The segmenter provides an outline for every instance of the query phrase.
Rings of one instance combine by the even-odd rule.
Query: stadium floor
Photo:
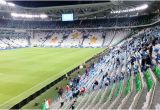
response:
[[[85,61],[90,58],[94,55],[102,51],[104,49],[96,48],[97,49],[89,48],[24,48],[26,49],[7,50],[1,51],[0,54],[0,108],[9,108],[21,100],[25,98],[50,82],[58,78],[59,77]]]

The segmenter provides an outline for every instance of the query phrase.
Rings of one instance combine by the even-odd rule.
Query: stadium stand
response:
[[[3,49],[21,48],[33,46],[44,47],[70,47],[68,48],[77,47],[90,47],[95,48],[100,47],[110,47],[109,51],[103,58],[99,59],[99,62],[92,67],[89,72],[88,77],[86,74],[82,75],[79,83],[74,90],[69,92],[70,93],[65,92],[63,99],[59,99],[52,103],[49,108],[54,109],[59,109],[61,101],[65,102],[61,109],[68,109],[74,107],[77,109],[131,109],[151,108],[156,109],[160,106],[156,103],[160,101],[155,97],[159,94],[160,88],[158,84],[157,77],[159,80],[159,62],[159,30],[159,26],[155,26],[136,31],[137,33],[132,34],[130,29],[113,29],[106,30],[102,29],[94,30],[76,30],[46,31],[37,31],[39,30],[31,31],[22,31],[6,29],[1,29],[0,32],[1,39],[0,40],[0,48]],[[154,64],[150,64],[149,62],[144,62],[150,53],[145,50],[146,46],[149,49],[151,44],[154,50],[152,55]],[[83,87],[87,90],[83,95],[73,97],[73,93],[79,92]],[[96,80],[98,83],[98,87],[95,83]],[[152,43],[156,40],[156,45]],[[45,108],[46,104],[43,104],[43,108]],[[58,104],[59,106],[54,106]],[[107,73],[107,76],[104,75]]]
[[[77,20],[70,22],[54,21],[46,20],[29,20],[1,18],[0,21],[0,49],[12,49],[16,48],[37,47],[69,48],[107,48],[108,50],[102,57],[98,57],[98,61],[93,63],[90,67],[86,67],[86,70],[83,75],[79,75],[75,78],[70,80],[68,85],[64,88],[60,88],[58,92],[59,96],[53,101],[49,99],[44,101],[42,105],[42,110],[57,109],[156,109],[160,109],[160,98],[158,98],[160,93],[160,43],[160,30],[159,17],[156,13],[153,13],[145,15],[126,17],[122,17],[98,19],[93,19]]]
[[[17,32],[10,30],[0,30],[0,37],[1,35],[0,42],[1,42],[0,45],[1,49],[3,49],[10,48],[8,49],[14,48],[18,48],[27,47],[28,45],[28,35],[24,32]]]
[[[117,18],[110,19],[106,19],[90,20],[86,20],[80,21],[82,20],[77,20],[72,22],[68,22],[56,21],[55,22],[51,21],[40,21],[22,20],[4,19],[0,19],[0,23],[1,23],[0,27],[7,28],[12,28],[29,29],[54,29],[73,28],[95,28],[100,27],[98,28],[107,27],[112,27],[119,26],[117,27],[129,26],[133,26],[144,25],[149,24],[155,21],[155,16],[154,14],[152,15],[147,15],[139,16],[128,18],[121,18],[117,19]]]
[[[8,31],[4,30],[1,30],[1,36],[3,36],[3,37],[1,41],[5,43],[6,44],[2,44],[2,46],[5,45],[9,45],[2,48],[5,49],[5,48],[20,47],[25,47],[30,46],[35,47],[33,46],[46,47],[90,47],[94,48],[99,47],[99,48],[109,46],[109,45],[111,46],[116,44],[125,38],[129,36],[130,30],[110,30],[106,31],[104,36],[101,36],[105,33],[100,31],[102,30],[96,31],[92,30],[86,31],[88,32],[74,30],[72,31],[63,31],[59,32],[55,31],[44,31],[26,32],[15,32],[15,30]],[[21,39],[24,38],[26,39]]]
[[[153,34],[153,31],[157,31],[157,27],[144,30],[138,34],[136,34],[130,38],[127,39],[121,43],[114,47],[102,58],[95,64],[93,68],[90,69],[89,76],[82,75],[80,82],[77,86],[77,88],[85,87],[84,86],[85,83],[86,93],[81,96],[81,95],[76,98],[68,99],[69,96],[64,93],[64,106],[61,108],[55,105],[59,104],[58,100],[51,105],[51,109],[67,109],[74,107],[77,109],[112,109],[138,109],[147,108],[158,109],[159,105],[158,102],[160,101],[156,97],[160,91],[158,83],[156,77],[158,78],[159,71],[158,66],[152,66],[157,64],[158,58],[157,61],[152,60],[156,63],[150,65],[149,60],[146,60],[146,65],[143,65],[143,59],[148,57],[145,57],[143,51],[146,55],[151,53],[149,51],[147,52],[142,50],[148,46],[148,47],[152,44],[155,51],[158,53],[159,49],[157,48],[158,44],[158,39],[159,34]],[[98,80],[98,85],[93,90],[94,82]],[[103,79],[103,76],[107,73],[106,79]],[[154,47],[155,38],[156,40],[156,44]]]

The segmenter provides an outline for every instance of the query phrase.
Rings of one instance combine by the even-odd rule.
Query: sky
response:
[[[105,2],[103,1],[95,1],[91,0],[93,1],[13,1],[13,3],[14,3],[21,6],[30,7],[38,7],[53,6],[61,6],[68,5],[83,4],[94,3]]]

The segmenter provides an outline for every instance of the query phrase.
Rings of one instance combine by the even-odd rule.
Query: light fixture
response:
[[[6,3],[9,5],[7,6],[15,7],[15,4],[10,2]]]
[[[144,10],[148,8],[148,4],[145,4],[134,8],[122,10],[111,11],[110,13],[121,13],[132,12],[142,10]]]
[[[40,17],[41,18],[43,19],[49,17],[45,14],[41,14]]]
[[[4,0],[0,0],[0,4],[2,5],[6,5],[8,3]]]
[[[15,13],[11,13],[11,16],[15,17],[28,18],[42,18],[43,19],[49,17],[45,14],[36,15],[30,14],[25,14]]]

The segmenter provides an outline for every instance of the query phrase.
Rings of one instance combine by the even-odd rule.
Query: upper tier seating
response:
[[[10,19],[12,20],[6,19],[0,19],[0,28],[12,28],[29,29],[55,29],[72,28],[95,28],[108,27],[112,27],[119,26],[117,27],[131,26],[135,26],[148,24],[154,22],[153,20],[155,17],[154,13],[153,15],[147,15],[131,17],[123,18],[125,17],[120,18],[116,19],[118,18],[100,19],[90,20],[92,19],[86,20],[76,20],[71,22],[53,21],[34,21],[16,20]]]

